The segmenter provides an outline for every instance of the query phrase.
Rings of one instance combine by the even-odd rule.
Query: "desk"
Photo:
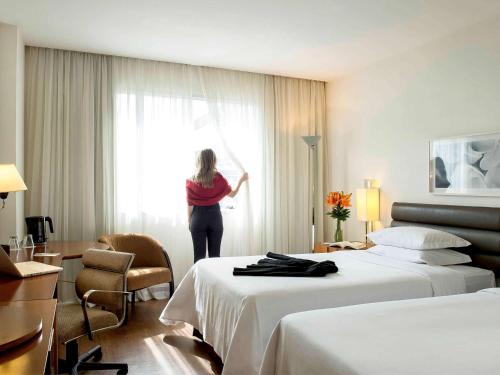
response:
[[[48,354],[50,350],[50,367],[52,372],[57,373],[57,343],[55,311],[57,292],[57,284],[59,273],[54,273],[24,278],[15,278],[0,274],[0,305],[11,304],[19,305],[26,308],[33,309],[41,313],[43,320],[42,333],[38,340],[34,339],[14,349],[0,354],[0,374],[44,374]],[[62,266],[62,255],[53,257],[40,257],[35,260],[51,265]],[[22,252],[19,261],[26,261],[27,255]],[[50,345],[49,338],[52,334],[52,345]]]
[[[50,359],[52,371],[57,374],[57,341],[55,307],[56,306],[58,273],[54,273],[26,278],[13,278],[8,276],[0,275],[0,305],[13,303],[31,309],[35,309],[43,315],[43,323],[42,334],[38,340],[34,339],[18,348],[0,354],[0,374],[44,374],[45,364],[50,347],[49,342],[50,332],[54,329]],[[49,241],[46,246],[37,246],[34,252],[60,253],[56,257],[38,257],[34,260],[57,266],[61,266],[63,260],[81,258],[84,251],[89,248],[108,249],[108,246],[91,241]],[[27,257],[25,253],[21,253],[19,261],[25,261]]]
[[[56,296],[56,288],[59,274],[57,273],[43,275],[25,278],[15,278],[5,275],[0,275],[0,301],[6,302],[51,299]],[[62,259],[60,255],[55,257],[37,257],[36,260],[47,264],[61,267]],[[19,260],[24,262],[24,259]]]
[[[17,306],[35,311],[42,316],[42,332],[36,337],[23,344],[4,352],[0,353],[0,374],[44,374],[46,366],[47,354],[51,348],[51,344],[54,349],[57,344],[56,338],[56,334],[53,330],[53,323],[55,319],[57,301],[54,299],[47,299],[43,300],[24,301],[10,302],[0,302],[0,306]],[[57,354],[53,352],[52,357]],[[51,360],[52,364],[55,361]]]
[[[63,260],[74,259],[81,258],[83,253],[90,248],[102,250],[107,250],[110,248],[108,245],[97,242],[91,241],[48,241],[47,245],[39,245],[35,247],[35,252],[39,252],[60,253]]]
[[[39,311],[43,318],[42,334],[38,338],[33,339],[26,343],[6,352],[0,353],[0,374],[44,374],[47,356],[50,349],[50,367],[53,372],[57,374],[57,350],[56,313],[57,295],[57,281],[59,277],[58,273],[29,277],[21,279],[0,275],[0,305],[12,304]],[[84,251],[90,248],[106,250],[109,246],[91,241],[49,241],[47,245],[35,247],[35,252],[60,253],[56,257],[36,257],[36,261],[57,266],[61,266],[63,260],[81,258]],[[49,339],[53,328],[52,347],[51,349]],[[22,253],[20,261],[26,261],[26,254]]]

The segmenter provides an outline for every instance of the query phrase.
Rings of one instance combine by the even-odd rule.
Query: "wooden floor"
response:
[[[168,327],[159,322],[158,317],[166,304],[166,300],[160,301],[153,300],[149,301],[136,303],[135,310],[126,326],[97,335],[93,343],[86,339],[81,340],[80,351],[86,350],[97,343],[101,344],[103,352],[103,361],[114,362],[127,362],[129,367],[129,374],[146,374],[150,375],[169,374],[175,375],[186,374],[220,374],[222,370],[222,365],[219,357],[215,354],[210,346],[191,336],[192,332],[192,326],[183,323],[172,327]],[[80,374],[116,374],[116,371],[87,371]]]

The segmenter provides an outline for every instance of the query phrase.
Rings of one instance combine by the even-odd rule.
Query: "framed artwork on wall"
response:
[[[429,164],[430,168],[429,179],[429,189],[431,193],[440,194],[468,195],[479,196],[500,196],[500,133],[483,134],[430,140]]]

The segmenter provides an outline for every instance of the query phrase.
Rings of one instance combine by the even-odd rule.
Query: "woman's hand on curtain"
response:
[[[242,176],[240,177],[239,184],[240,185],[244,182],[248,180],[249,176],[247,172],[244,172]]]
[[[229,193],[228,196],[233,198],[234,197],[236,196],[241,186],[244,182],[248,180],[249,177],[247,172],[245,172],[240,178],[236,188]]]

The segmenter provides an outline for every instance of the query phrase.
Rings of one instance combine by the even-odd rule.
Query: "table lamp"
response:
[[[27,190],[27,188],[17,169],[14,164],[0,164],[0,198],[2,201],[2,210],[5,206],[5,201],[7,198],[9,192],[14,192]]]
[[[365,241],[368,242],[367,234],[373,230],[373,223],[379,220],[380,216],[380,193],[379,188],[373,187],[372,186],[371,180],[366,180],[365,184],[365,188],[359,189],[356,190],[356,204],[357,216],[358,220],[365,222]]]

